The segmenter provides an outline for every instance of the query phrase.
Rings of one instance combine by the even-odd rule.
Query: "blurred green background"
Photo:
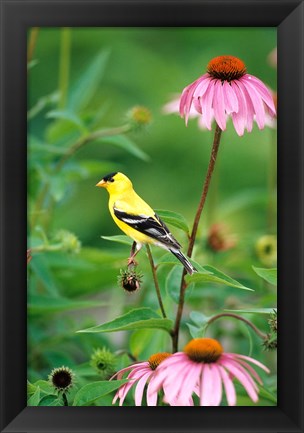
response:
[[[278,71],[269,63],[269,54],[276,46],[276,28],[39,28],[34,36],[29,32],[28,39],[33,48],[28,69],[28,207],[29,246],[32,258],[29,263],[29,381],[46,380],[51,368],[67,365],[78,372],[78,385],[99,377],[90,366],[90,357],[96,348],[105,346],[112,350],[135,351],[140,359],[145,359],[153,348],[170,350],[170,338],[161,331],[142,331],[105,334],[75,334],[79,329],[108,321],[134,306],[157,306],[146,255],[142,251],[139,256],[140,267],[144,275],[141,291],[129,296],[116,282],[120,268],[125,267],[130,247],[105,240],[100,237],[121,234],[109,215],[106,192],[94,186],[108,172],[121,171],[131,178],[136,191],[155,209],[166,209],[182,214],[191,228],[209,159],[214,132],[199,129],[196,119],[189,120],[188,128],[177,114],[164,115],[163,106],[186,86],[205,72],[208,62],[214,57],[226,54],[242,58],[250,72],[275,91]],[[224,308],[271,308],[276,306],[276,289],[254,274],[252,265],[262,268],[275,267],[276,201],[276,129],[268,127],[261,131],[255,125],[252,133],[238,137],[230,120],[223,134],[214,176],[200,225],[194,259],[203,265],[209,263],[256,291],[251,293],[230,287],[208,285],[191,292],[185,312],[185,321],[192,309],[208,315],[219,313]],[[260,342],[253,334],[249,344],[247,332],[239,323],[224,320],[214,324],[208,334],[226,339],[228,348],[247,355],[252,345],[252,353],[275,370],[274,353],[261,352]],[[149,124],[135,128],[120,137],[89,141],[57,170],[56,166],[66,151],[85,135],[93,131],[118,127],[130,123],[130,110],[135,106],[144,106],[150,111],[152,120]],[[210,227],[216,223],[225,224],[224,236],[233,236],[236,245],[228,251],[214,251],[206,246]],[[176,307],[168,292],[168,274],[173,266],[161,266],[158,272],[169,314],[173,319]],[[266,332],[268,327],[266,314],[246,315]],[[187,240],[185,234],[174,226],[169,228],[185,247]],[[182,343],[189,339],[188,327],[183,323]],[[165,253],[154,248],[153,253],[157,261]],[[127,365],[127,359],[119,356],[118,366]],[[274,388],[275,376],[269,381]],[[244,395],[244,404],[250,404]],[[264,404],[272,404],[266,398]]]

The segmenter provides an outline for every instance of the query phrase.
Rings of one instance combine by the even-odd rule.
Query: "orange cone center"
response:
[[[148,360],[151,369],[154,370],[157,368],[160,363],[170,356],[172,354],[165,352],[161,353],[152,354]]]
[[[192,360],[196,362],[202,362],[209,363],[216,362],[219,358],[223,352],[223,349],[221,345],[217,340],[210,338],[198,338],[192,340],[184,347],[184,351],[188,356]]]
[[[212,77],[223,80],[229,81],[241,78],[246,72],[246,67],[243,61],[233,56],[219,56],[214,58],[209,62],[207,67],[207,71]]]

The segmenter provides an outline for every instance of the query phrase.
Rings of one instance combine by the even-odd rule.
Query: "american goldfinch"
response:
[[[109,210],[114,221],[121,230],[135,241],[136,248],[130,258],[128,263],[134,263],[134,258],[144,243],[158,246],[173,253],[182,264],[190,275],[197,271],[190,262],[180,250],[181,246],[171,233],[167,226],[161,220],[151,207],[137,195],[129,178],[120,172],[114,172],[105,176],[96,186],[106,188],[109,194]]]

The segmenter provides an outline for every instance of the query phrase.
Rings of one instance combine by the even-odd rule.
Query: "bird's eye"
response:
[[[115,179],[111,178],[107,181],[113,183],[115,181],[113,180]]]

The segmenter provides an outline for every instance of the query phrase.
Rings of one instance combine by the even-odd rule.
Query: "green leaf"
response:
[[[109,55],[109,50],[101,50],[98,54],[89,65],[72,87],[68,100],[68,107],[75,112],[76,112],[85,107],[96,93],[100,84],[102,78],[104,74],[105,68],[108,61]]]
[[[57,395],[45,395],[40,401],[38,405],[39,406],[63,406],[63,402],[61,397],[60,399]]]
[[[27,394],[28,398],[34,394],[36,390],[37,387],[29,381],[27,381]]]
[[[260,385],[259,386],[259,396],[268,400],[276,404],[277,402],[277,396],[264,387]]]
[[[28,306],[28,313],[34,315],[59,313],[59,312],[79,310],[81,309],[98,308],[107,305],[107,304],[103,302],[89,301],[77,301],[66,298],[56,298],[48,296],[36,295],[31,295]]]
[[[127,236],[121,235],[116,235],[114,236],[101,236],[101,238],[107,240],[124,244],[128,245],[132,245],[133,241],[132,239]]]
[[[109,332],[113,332],[125,330],[133,330],[137,329],[150,328],[163,329],[167,331],[171,330],[173,325],[172,320],[168,319],[163,319],[151,309],[143,307],[143,308],[134,309],[123,315],[118,317],[112,321],[99,325],[90,328],[77,331],[79,333],[92,333]]]
[[[77,115],[70,111],[64,110],[54,110],[47,113],[46,118],[65,120],[70,122],[80,130],[80,132],[84,133],[88,133],[88,131],[84,123]]]
[[[50,105],[54,105],[58,103],[60,95],[58,91],[56,91],[39,99],[37,103],[28,111],[28,120],[32,119],[34,117],[40,112],[48,106]]]
[[[117,135],[115,136],[111,136],[99,138],[95,141],[102,142],[104,142],[112,144],[123,149],[134,156],[144,161],[148,161],[150,158],[147,154],[140,149],[136,144],[127,137],[124,135]]]
[[[189,229],[188,224],[185,218],[180,214],[172,211],[164,210],[155,210],[156,214],[167,224],[171,225],[180,229],[184,231],[184,232],[188,234],[189,233]]]
[[[277,284],[277,268],[258,268],[254,266],[252,266],[253,269],[256,273],[258,275],[269,283],[276,286]]]
[[[35,386],[40,388],[41,393],[48,394],[52,394],[54,392],[54,388],[50,383],[50,382],[43,380],[39,380],[34,383]]]
[[[186,323],[187,326],[192,337],[193,338],[201,338],[205,336],[205,332],[207,327],[208,321],[211,318],[198,311],[192,311],[189,316],[191,320],[194,323]]]
[[[37,387],[35,392],[34,393],[29,399],[27,402],[27,405],[30,406],[38,406],[40,399],[40,389],[41,388]]]
[[[171,271],[169,273],[166,280],[166,290],[168,294],[174,302],[178,304],[179,302],[180,289],[182,273],[183,273],[183,267],[179,265],[173,267]],[[187,300],[191,294],[194,284],[190,284],[187,288],[186,292],[185,293],[185,300]]]
[[[73,406],[87,406],[92,404],[98,399],[114,391],[124,384],[128,382],[128,379],[122,379],[124,380],[101,381],[90,383],[82,387],[76,394],[74,399]]]
[[[265,314],[270,314],[277,310],[275,309],[277,308],[255,308],[251,309],[240,309],[234,310],[230,309],[226,309],[223,311],[230,312],[240,313]]]
[[[210,273],[203,273],[199,272],[192,275],[187,275],[185,278],[188,283],[194,282],[192,283],[203,283],[208,282],[231,286],[244,290],[252,291],[254,290],[245,286],[239,282],[233,279],[217,269],[210,265],[206,265],[202,268]]]

